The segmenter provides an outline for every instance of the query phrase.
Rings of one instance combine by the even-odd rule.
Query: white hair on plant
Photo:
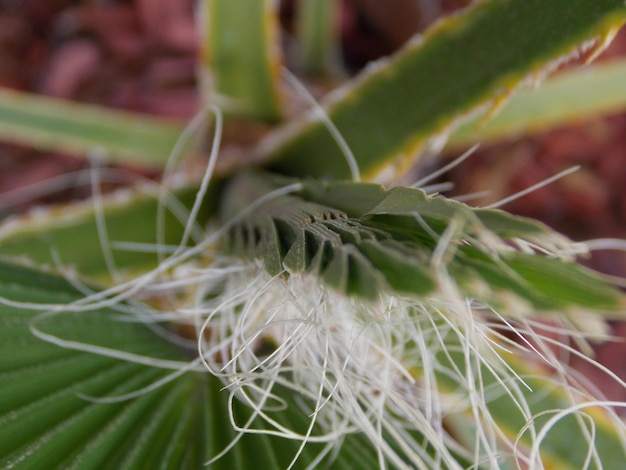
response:
[[[601,408],[605,409],[626,407],[626,403],[618,401],[596,400],[591,402],[575,403],[570,406],[563,409],[555,410],[547,410],[540,413],[533,417],[534,419],[547,415],[553,415],[541,427],[538,431],[536,438],[531,446],[528,461],[532,468],[544,469],[544,462],[540,455],[541,445],[548,435],[561,420],[574,416],[581,423],[584,421],[588,423],[588,446],[585,461],[580,468],[589,468],[592,460],[596,468],[603,468],[597,450],[593,444],[597,431],[597,425],[591,415],[582,411],[589,408]],[[621,437],[624,441],[624,430],[620,430]],[[526,427],[532,426],[535,423],[529,422]],[[525,431],[521,430],[520,436]]]
[[[490,363],[484,351],[494,352],[487,329],[474,319],[469,304],[455,289],[452,281],[445,290],[446,300],[435,298],[422,302],[382,295],[378,302],[370,304],[327,289],[310,276],[300,275],[269,277],[260,266],[255,273],[242,271],[225,279],[222,294],[196,306],[196,311],[204,311],[206,318],[198,333],[200,354],[209,371],[223,380],[232,397],[238,397],[250,405],[269,427],[251,429],[249,422],[238,424],[231,412],[232,426],[243,433],[269,433],[304,442],[334,442],[340,429],[345,434],[363,432],[378,449],[381,468],[388,461],[398,468],[408,467],[405,458],[422,468],[431,468],[439,462],[455,469],[457,461],[448,449],[458,447],[444,429],[443,416],[451,411],[471,410],[477,420],[490,420],[480,379],[480,368],[486,366],[504,376],[500,381],[517,400],[521,409],[530,416],[517,389],[518,377],[507,371],[503,362]],[[307,402],[311,425],[304,434],[280,425],[265,407],[276,386],[291,389]],[[494,467],[501,457],[496,452],[496,441],[502,438],[493,422],[487,426],[479,426],[474,460],[487,457]],[[437,383],[442,375],[457,384],[463,392],[444,397]],[[466,371],[444,364],[436,355],[448,357],[462,353]],[[423,443],[410,434],[421,432],[435,451],[435,456],[428,455]],[[269,341],[275,345],[270,354],[257,355],[256,351]],[[451,352],[450,336],[457,340],[456,350]],[[250,291],[247,296],[240,295],[243,289]]]
[[[492,393],[509,395],[513,403],[528,420],[533,419],[523,391],[524,381],[500,356],[506,349],[492,338],[502,336],[486,322],[477,321],[474,306],[460,292],[445,270],[445,258],[455,226],[451,224],[433,256],[433,264],[438,267],[440,292],[421,301],[381,295],[377,302],[369,303],[326,289],[312,276],[296,275],[269,277],[259,265],[253,270],[241,269],[212,285],[206,283],[198,287],[200,293],[192,310],[206,318],[197,333],[199,353],[208,369],[226,383],[232,399],[237,396],[251,406],[269,427],[251,429],[250,420],[240,425],[231,413],[233,427],[243,433],[266,433],[309,442],[331,442],[337,439],[338,422],[346,434],[358,431],[364,433],[378,449],[381,468],[388,461],[400,468],[406,465],[403,458],[424,469],[444,463],[454,469],[458,464],[449,449],[461,451],[444,429],[443,416],[451,412],[470,411],[478,424],[472,461],[497,468],[504,457],[499,442],[508,442],[512,455],[522,461],[526,458],[517,452],[515,442],[503,434],[489,412],[488,402]],[[276,386],[287,387],[308,400],[311,423],[305,434],[286,428],[273,419],[266,405]],[[442,376],[458,385],[463,394],[442,395],[438,383]],[[434,457],[410,434],[419,430],[435,450]],[[495,377],[495,385],[484,388],[483,369]],[[267,341],[275,346],[268,355],[256,355]],[[451,356],[461,353],[464,371]],[[560,364],[556,358],[543,355],[545,362]],[[439,353],[447,358],[448,365],[437,359]],[[567,380],[560,378],[554,381],[562,387]],[[214,296],[218,283],[220,295]],[[313,434],[315,424],[320,434]]]
[[[106,153],[104,149],[96,148],[91,151],[88,157],[91,169],[91,174],[90,183],[94,214],[98,237],[105,264],[109,273],[114,281],[119,282],[120,276],[112,251],[111,244],[109,240],[104,213],[104,206],[102,198],[100,174],[100,168],[102,163],[106,161]]]
[[[314,276],[295,274],[270,277],[260,264],[221,257],[204,267],[192,258],[202,252],[195,248],[178,249],[152,273],[116,286],[103,295],[83,289],[85,298],[36,317],[30,328],[38,337],[62,347],[77,349],[174,371],[156,382],[139,390],[115,397],[83,397],[96,402],[114,402],[142,395],[202,365],[224,382],[231,409],[229,415],[233,428],[241,434],[252,433],[272,434],[303,442],[292,464],[307,443],[326,443],[319,459],[341,445],[342,438],[356,432],[363,433],[376,448],[381,469],[390,464],[398,468],[460,468],[457,455],[479,466],[499,468],[503,461],[514,458],[528,466],[535,463],[536,457],[518,449],[522,433],[531,433],[533,446],[539,446],[547,431],[534,428],[534,416],[526,400],[524,379],[501,358],[512,351],[532,350],[559,373],[552,380],[555,386],[570,390],[573,407],[579,398],[591,398],[572,386],[569,373],[549,345],[575,350],[540,334],[521,320],[510,320],[465,298],[445,269],[451,238],[458,224],[452,223],[441,238],[430,263],[437,268],[439,291],[421,300],[381,294],[376,302],[368,302],[325,288]],[[59,338],[39,330],[40,322],[68,311],[85,312],[108,305],[121,313],[119,321],[140,321],[148,324],[174,320],[195,325],[199,358],[186,363],[142,356]],[[505,394],[528,423],[519,436],[507,436],[489,410],[489,402]],[[154,292],[188,293],[174,314],[166,314],[137,303],[120,304],[132,295],[150,296]],[[476,436],[463,446],[448,431],[444,422],[451,416],[472,416]],[[284,406],[296,406],[311,419],[305,430],[289,428],[274,415]],[[232,408],[236,399],[245,402],[254,412],[244,423],[238,422]],[[532,341],[511,342],[502,334],[503,326],[520,338],[527,337]],[[298,398],[292,403],[285,404],[279,389],[293,391]],[[220,230],[201,245],[204,251],[226,231]],[[486,385],[484,373],[492,374],[494,381]],[[265,425],[253,427],[254,418],[260,419]],[[484,320],[490,317],[499,320],[499,324]],[[563,328],[559,332],[570,335],[572,330]],[[587,435],[590,443],[594,434],[591,428]],[[298,188],[281,189],[280,195]]]
[[[213,175],[221,133],[221,114],[213,107],[216,127],[212,152],[192,210],[178,214],[186,225],[180,245],[167,247],[159,238],[156,245],[138,247],[158,253],[162,260],[154,270],[97,293],[73,280],[73,284],[84,297],[68,305],[40,304],[0,299],[0,303],[44,311],[30,323],[33,335],[57,345],[172,371],[146,387],[118,396],[82,398],[105,403],[131,399],[161,386],[189,371],[205,370],[222,380],[228,397],[230,423],[239,435],[210,461],[214,462],[232,448],[244,434],[268,434],[302,442],[290,465],[294,466],[308,442],[325,444],[310,468],[338,451],[347,435],[362,433],[376,449],[379,468],[461,468],[459,457],[477,467],[500,468],[504,462],[515,461],[521,466],[540,468],[539,447],[559,420],[573,412],[589,446],[587,462],[598,461],[592,445],[596,430],[581,411],[589,406],[608,407],[625,405],[595,400],[576,380],[556,349],[584,358],[626,388],[618,376],[565,342],[540,332],[536,324],[524,316],[512,320],[463,294],[446,268],[455,246],[451,241],[466,221],[454,219],[440,236],[416,213],[415,218],[438,243],[429,262],[437,275],[437,290],[423,299],[380,293],[375,301],[366,301],[325,287],[315,275],[284,273],[271,277],[260,263],[211,253],[231,228],[268,201],[302,189],[300,183],[282,187],[258,199],[230,221],[199,239],[195,220]],[[168,360],[62,338],[44,331],[43,322],[68,312],[83,313],[106,307],[115,310],[114,320],[140,322],[177,345],[196,344],[198,356],[186,362]],[[562,389],[571,405],[563,409],[546,411],[555,415],[540,427],[528,398],[531,375],[518,372],[507,360],[513,355],[531,353],[556,373],[551,377],[540,376],[553,390]],[[560,237],[513,241],[518,250],[566,258],[580,253],[581,249],[625,248],[621,244],[605,241],[574,245]],[[504,396],[526,424],[517,435],[508,434],[489,406]],[[491,232],[482,229],[470,242],[491,254],[514,249]],[[166,173],[173,171],[175,160],[193,131],[203,125],[209,110],[199,113],[175,148]],[[289,406],[310,419],[304,428],[292,428],[277,416]],[[189,340],[160,326],[166,320],[193,327],[195,337]],[[545,330],[584,340],[589,334],[565,326],[540,325]],[[174,307],[163,311],[134,299],[163,295]],[[161,230],[164,211],[174,199],[163,186],[158,192]],[[236,399],[248,405],[253,414],[242,423],[234,411]],[[458,429],[473,429],[474,435],[452,435],[447,424],[451,420],[464,421]],[[91,173],[98,216],[99,182],[105,169]],[[356,181],[359,173],[348,153],[344,152]],[[101,224],[101,243],[109,245],[105,224]],[[138,248],[115,240],[114,246]],[[198,243],[190,247],[185,246],[191,237]],[[607,413],[617,423],[616,414]],[[573,170],[554,176],[551,181]]]
[[[411,185],[411,186],[420,188],[424,191],[424,186],[434,180],[453,169],[461,164],[476,152],[480,145],[481,144],[475,144],[458,157],[451,162],[436,170],[427,175]]]

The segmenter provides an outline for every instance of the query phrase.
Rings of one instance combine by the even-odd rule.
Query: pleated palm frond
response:
[[[295,192],[274,198],[246,214],[230,231],[228,242],[231,252],[262,259],[269,273],[313,273],[342,293],[376,299],[379,292],[425,296],[436,290],[438,273],[445,271],[455,279],[466,294],[480,302],[497,302],[512,294],[526,302],[532,310],[566,311],[570,308],[585,307],[613,311],[622,306],[619,291],[607,285],[599,276],[575,263],[576,245],[538,221],[511,215],[498,209],[477,209],[439,195],[428,195],[418,188],[398,187],[386,190],[383,186],[371,183],[322,183],[306,182]],[[225,222],[269,194],[271,190],[294,181],[262,174],[244,174],[233,181],[226,191],[222,211]]]

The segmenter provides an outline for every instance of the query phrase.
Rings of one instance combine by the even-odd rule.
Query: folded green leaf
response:
[[[381,290],[411,295],[425,295],[435,291],[442,275],[451,275],[467,295],[478,301],[500,304],[506,312],[508,297],[512,293],[538,310],[566,310],[582,307],[616,313],[622,304],[622,295],[589,270],[559,258],[558,251],[567,245],[567,240],[540,223],[492,209],[476,209],[441,196],[429,196],[417,188],[397,187],[387,190],[378,185],[365,183],[322,183],[306,182],[298,192],[273,198],[236,224],[229,234],[229,249],[234,253],[262,259],[271,274],[308,272],[318,274],[332,287],[353,295],[375,298]],[[290,181],[268,175],[248,173],[237,177],[226,190],[221,218],[226,221],[275,188]],[[554,251],[552,257],[514,248],[523,241]]]

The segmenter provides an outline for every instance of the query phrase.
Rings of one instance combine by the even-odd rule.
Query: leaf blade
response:
[[[61,278],[17,265],[0,262],[0,356],[8,360],[0,362],[0,391],[12,399],[0,404],[0,465],[26,469],[56,466],[75,469],[98,468],[121,468],[120,464],[128,464],[126,468],[157,468],[164,462],[174,462],[174,468],[203,469],[206,461],[224,448],[236,434],[228,418],[228,395],[221,382],[205,373],[188,373],[157,389],[127,401],[108,403],[91,403],[77,396],[77,391],[96,397],[114,396],[133,391],[164,377],[169,371],[74,350],[65,350],[53,344],[44,342],[29,333],[31,321],[39,315],[36,311],[11,306],[2,300],[31,301],[30,292],[39,292],[38,302],[68,304],[83,297],[71,284]],[[185,363],[191,356],[136,322],[119,321],[119,311],[108,309],[81,314],[67,312],[38,325],[47,331],[67,338],[115,348],[124,347],[127,352],[144,354],[150,351],[155,357]],[[227,454],[212,466],[217,469],[242,468],[241,465],[262,469],[285,468],[295,454],[300,443],[271,436],[246,435]],[[307,429],[308,419],[289,391],[273,390],[290,405],[288,409],[275,415],[279,422],[289,422],[299,429]],[[61,364],[44,360],[49,356],[60,357],[58,350],[69,352],[68,360],[81,369],[75,377],[82,377],[81,381],[71,380],[72,374],[54,378]],[[366,468],[375,468],[375,455],[362,436],[349,436],[345,441],[368,456]],[[28,374],[22,365],[13,361],[31,348],[35,349],[36,374]],[[312,462],[323,447],[312,443],[297,463],[304,465]],[[244,421],[250,416],[250,410],[235,399],[235,414]],[[41,387],[33,392],[40,397],[19,397],[20,390]],[[345,468],[346,457],[341,454],[337,461],[329,464],[331,468]]]
[[[86,155],[95,150],[104,151],[108,160],[114,162],[142,164],[159,168],[164,165],[184,128],[180,123],[162,118],[115,110],[7,89],[0,89],[0,138],[6,141],[28,145],[44,150],[67,152]]]
[[[471,111],[519,85],[529,74],[536,74],[556,60],[573,52],[579,44],[590,38],[603,35],[622,24],[626,15],[626,8],[621,0],[602,0],[598,2],[559,0],[491,0],[478,3],[466,12],[443,21],[425,33],[424,38],[409,44],[387,63],[372,69],[326,104],[328,115],[354,154],[364,177],[371,180],[392,162],[401,168],[407,165],[417,149]],[[279,131],[258,150],[258,158],[275,171],[294,176],[328,179],[346,179],[350,177],[349,167],[338,146],[320,121],[313,117]],[[568,24],[567,28],[554,28],[553,24]]]
[[[606,284],[597,274],[563,258],[559,252],[569,247],[569,241],[543,224],[494,209],[477,209],[441,196],[428,196],[421,189],[399,186],[389,189],[370,183],[323,183],[307,181],[299,191],[270,200],[232,228],[228,236],[231,251],[234,255],[262,259],[275,275],[284,271],[287,275],[302,273],[318,275],[330,286],[349,295],[371,299],[376,298],[378,290],[398,295],[424,296],[437,291],[441,277],[451,276],[464,294],[477,301],[497,305],[505,315],[519,315],[520,300],[538,311],[575,315],[575,308],[589,308],[599,315],[622,317],[621,309],[626,302],[619,290]],[[244,173],[232,181],[225,191],[221,213],[222,223],[228,223],[241,210],[275,189],[294,180],[258,173]],[[551,255],[528,251],[530,246],[538,246]],[[276,233],[267,230],[276,227]]]
[[[545,81],[539,89],[521,90],[513,95],[498,114],[483,123],[473,120],[463,125],[452,134],[447,147],[454,148],[469,145],[476,142],[488,143],[525,134],[543,131],[559,126],[575,123],[618,112],[626,108],[626,85],[623,78],[626,74],[626,61],[621,58],[582,69],[563,72],[556,76]]]
[[[281,115],[279,89],[279,74],[281,57],[277,48],[278,34],[276,20],[274,16],[275,1],[270,0],[203,0],[202,5],[205,37],[203,42],[202,69],[212,84],[210,90],[205,90],[207,97],[217,103],[229,115],[273,121],[278,120]]]

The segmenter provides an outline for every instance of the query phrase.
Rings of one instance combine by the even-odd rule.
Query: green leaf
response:
[[[339,52],[338,48],[337,25],[338,5],[334,0],[302,0],[297,3],[297,31],[299,50],[299,64],[304,73],[312,75],[332,76],[338,67],[337,61]]]
[[[502,99],[528,76],[539,76],[557,60],[572,53],[580,44],[593,38],[603,37],[622,24],[626,15],[626,7],[622,0],[486,0],[475,4],[465,11],[440,22],[384,63],[377,63],[325,103],[327,113],[354,155],[364,178],[371,179],[394,163],[398,172],[412,161],[417,149],[423,147],[429,139],[449,129],[453,123],[479,107]],[[329,179],[348,179],[352,173],[341,150],[321,120],[312,115],[300,122],[279,130],[258,150],[258,159],[264,159],[272,170],[295,176]]]
[[[582,69],[578,68],[571,71],[563,72],[556,76],[545,81],[539,88],[531,90],[521,90],[512,96],[499,113],[486,122],[481,122],[479,118],[463,125],[452,135],[448,144],[449,148],[464,146],[477,142],[491,142],[521,135],[547,130],[554,127],[588,120],[621,111],[626,107],[626,60],[621,59],[602,63]]]
[[[492,209],[476,209],[441,196],[429,196],[417,188],[397,187],[387,190],[382,186],[369,183],[327,183],[305,182],[295,193],[271,198],[235,224],[228,236],[228,249],[235,254],[262,259],[270,274],[309,272],[320,276],[332,287],[348,294],[373,299],[382,291],[404,295],[423,296],[434,292],[442,275],[451,274],[466,295],[488,304],[496,304],[507,314],[518,315],[519,304],[509,305],[512,293],[536,309],[568,313],[576,307],[588,308],[616,315],[623,304],[623,297],[618,290],[608,285],[593,272],[558,257],[516,250],[513,245],[521,240],[556,252],[568,241],[541,223]],[[223,222],[228,221],[275,189],[293,182],[289,179],[258,173],[244,173],[233,180],[225,191],[221,213]]]
[[[525,280],[532,287],[547,297],[566,305],[575,305],[583,307],[612,309],[619,305],[621,297],[617,291],[593,275],[591,271],[573,263],[556,263],[550,258],[539,256],[531,256],[518,253],[504,259],[505,263]]]
[[[6,141],[33,146],[42,150],[69,152],[81,155],[85,155],[96,150],[105,152],[108,159],[113,162],[135,163],[158,167],[163,166],[167,160],[184,127],[180,123],[160,118],[119,111],[6,89],[0,89],[0,138]]]
[[[202,13],[201,29],[205,34],[203,45],[202,65],[211,89],[205,90],[209,99],[229,115],[274,121],[280,118],[279,88],[280,58],[278,45],[279,37],[275,15],[275,2],[271,0],[203,0],[200,6]]]
[[[95,203],[91,201],[44,209],[21,216],[10,217],[0,225],[0,257],[24,257],[38,264],[56,267],[57,260],[65,267],[75,268],[80,274],[107,279],[111,274],[107,256],[109,250],[115,267],[123,273],[135,272],[139,269],[155,266],[159,260],[157,249],[159,244],[178,246],[181,241],[190,208],[195,200],[196,187],[186,187],[167,195],[165,201],[170,206],[163,209],[163,223],[158,225],[159,199],[155,191],[145,193],[138,189],[132,191],[105,196],[102,202],[102,217],[106,231],[106,240],[102,240],[98,228],[97,209]],[[201,228],[212,212],[211,204],[214,199],[209,194],[196,222]],[[121,243],[131,244],[129,249],[117,246]],[[148,247],[147,251],[142,250],[142,246]],[[137,249],[132,248],[133,244],[137,244]],[[196,237],[200,236],[196,227]],[[217,184],[211,190],[216,190]]]
[[[575,308],[586,308],[606,311],[611,315],[623,316],[620,312],[624,304],[624,299],[619,291],[606,283],[595,273],[573,262],[568,262],[544,256],[519,252],[504,253],[495,258],[470,247],[462,247],[459,251],[457,263],[451,265],[454,275],[464,284],[471,294],[476,288],[473,284],[480,278],[486,283],[489,291],[485,293],[484,286],[480,286],[482,300],[503,308],[507,308],[502,303],[501,294],[507,292],[516,294],[519,298],[529,302],[536,309],[576,315]],[[523,305],[516,305],[518,315],[539,312],[524,312]]]
[[[82,313],[70,311],[69,305],[82,298],[72,285],[60,278],[15,265],[0,262],[0,467],[20,469],[49,468],[87,469],[132,468],[203,469],[205,462],[225,448],[235,436],[228,418],[228,392],[223,390],[223,384],[205,372],[190,372],[156,389],[127,400],[101,403],[86,400],[85,395],[96,398],[113,397],[138,390],[163,378],[173,371],[62,347],[40,340],[31,333],[30,326],[67,341],[77,341],[147,357],[184,364],[193,359],[193,351],[185,351],[161,338],[142,323],[122,320],[122,313],[112,309],[95,310]],[[247,468],[270,469],[285,468],[298,451],[299,442],[268,436],[247,434],[231,450],[211,467],[216,469]],[[376,455],[363,438],[355,435],[347,438],[343,449],[332,463],[331,468],[346,468],[354,464],[362,468],[377,468]],[[309,419],[290,394],[274,390],[289,406],[275,415],[280,423],[305,430]],[[9,305],[8,301],[68,305],[68,311],[42,317],[38,312]],[[310,443],[298,461],[298,465],[307,466],[322,449],[321,445]],[[243,423],[251,413],[235,399],[235,415]]]

